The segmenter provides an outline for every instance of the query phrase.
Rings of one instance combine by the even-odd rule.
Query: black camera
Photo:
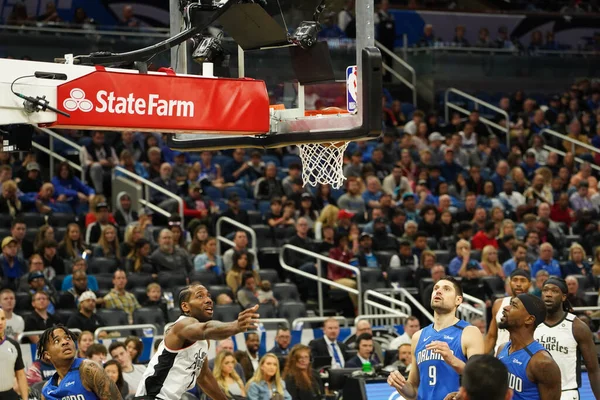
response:
[[[320,26],[318,22],[312,21],[303,21],[298,27],[290,38],[290,42],[305,49],[312,47],[317,41],[318,34],[320,30]]]

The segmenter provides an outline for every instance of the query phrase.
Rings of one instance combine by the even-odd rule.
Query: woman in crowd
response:
[[[216,357],[213,370],[213,374],[219,386],[228,398],[233,399],[236,397],[246,397],[246,391],[242,380],[235,370],[236,360],[233,353],[228,351],[221,351]]]
[[[446,210],[441,213],[440,219],[440,223],[441,237],[452,237],[454,234],[453,220],[453,216],[451,212],[448,210]]]
[[[283,378],[285,382],[287,390],[290,394],[292,400],[316,400],[322,398],[324,393],[324,388],[323,383],[318,373],[311,368],[311,352],[310,347],[302,344],[298,344],[292,348],[288,356],[283,374]]]
[[[254,375],[248,382],[246,386],[247,396],[248,400],[293,400],[286,389],[285,382],[281,379],[280,374],[279,360],[273,353],[266,353],[261,359],[259,363],[259,368],[255,371]]]
[[[152,264],[149,259],[149,257],[151,250],[150,242],[142,237],[136,241],[134,247],[128,255],[126,259],[125,268],[127,273],[144,273],[157,274]]]
[[[86,353],[88,349],[94,342],[94,337],[92,332],[88,331],[83,331],[79,336],[77,341],[78,353],[78,357],[85,358],[86,358]]]
[[[236,293],[239,288],[242,284],[242,276],[244,272],[248,271],[252,271],[255,276],[256,281],[260,281],[260,278],[257,272],[253,270],[253,256],[251,253],[244,251],[236,251],[233,255],[232,259],[233,263],[232,269],[228,273],[226,277],[226,283],[231,289],[233,293]]]
[[[595,252],[594,261],[591,269],[593,276],[597,276],[600,275],[600,246],[596,247]]]
[[[23,206],[17,195],[18,189],[16,182],[13,180],[6,180],[2,185],[2,192],[0,196],[0,213],[4,214],[4,215],[8,214],[14,217],[18,214],[22,212]]]
[[[210,237],[206,240],[205,249],[204,253],[197,255],[194,260],[194,267],[195,271],[212,271],[217,277],[221,277],[223,269],[223,261],[221,256],[216,254],[217,246],[216,238]]]
[[[124,342],[127,350],[131,357],[133,364],[139,364],[139,358],[143,351],[143,343],[138,337],[134,336],[128,336]]]
[[[123,256],[129,255],[134,248],[136,241],[143,237],[143,233],[139,224],[134,223],[128,226],[127,227],[125,232],[123,244],[122,242],[120,246],[120,251]]]
[[[55,232],[53,227],[47,224],[43,224],[39,229],[36,235],[34,242],[34,249],[38,249],[41,243],[46,240],[53,241],[55,240]]]
[[[116,385],[124,399],[126,397],[129,395],[129,386],[125,380],[124,381],[122,370],[120,364],[115,360],[108,360],[103,366],[106,373],[109,377]]]
[[[83,253],[87,253],[88,257],[92,252],[85,246],[81,237],[81,233],[79,225],[76,223],[70,223],[67,227],[65,236],[59,244],[58,251],[59,256],[65,260],[69,260],[71,261],[82,257]]]
[[[204,246],[209,236],[208,231],[206,225],[198,225],[194,230],[193,237],[188,250],[191,255],[195,256],[204,252]]]
[[[118,240],[116,228],[112,225],[108,225],[103,228],[101,236],[95,248],[93,253],[94,257],[98,257],[113,258],[121,262],[121,255],[120,248]]]
[[[498,260],[498,252],[496,248],[491,245],[488,245],[483,248],[482,253],[481,260],[482,260],[480,264],[488,276],[497,276],[503,279],[505,278],[504,272],[501,265]]]
[[[586,253],[584,249],[580,244],[575,242],[571,246],[569,249],[569,261],[564,265],[562,273],[565,277],[569,275],[583,275],[587,277],[590,283],[591,287],[595,287],[595,281],[594,277],[592,273],[592,266],[586,259]]]

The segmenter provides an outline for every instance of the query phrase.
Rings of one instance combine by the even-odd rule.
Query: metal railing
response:
[[[417,83],[416,72],[414,68],[407,62],[401,58],[391,50],[384,46],[379,41],[375,41],[376,46],[384,53],[391,57],[395,62],[399,64],[403,67],[409,72],[411,76],[411,80],[410,82],[399,73],[391,66],[384,63],[382,64],[383,68],[399,80],[411,90],[412,94],[412,102],[415,108],[417,105]]]
[[[292,329],[293,329],[300,324],[304,324],[306,322],[323,322],[329,319],[334,319],[338,321],[342,325],[345,327],[348,327],[348,321],[345,317],[341,316],[322,316],[320,317],[303,317],[297,318],[292,321]]]
[[[451,93],[455,94],[475,103],[475,110],[479,110],[479,105],[504,116],[506,121],[510,120],[507,112],[487,102],[481,100],[460,90],[454,88],[450,88],[445,91],[445,102],[444,100],[445,117],[446,121],[449,121],[449,108],[469,116],[468,115],[472,112],[455,104],[450,103],[449,98],[449,94]],[[508,124],[504,127],[480,115],[479,120],[486,125],[496,129],[505,133],[507,147],[510,148],[510,133]]]
[[[412,310],[409,304],[378,292],[374,290],[367,290],[364,294],[364,313],[367,315],[375,315],[380,317],[374,320],[376,325],[390,326],[395,324],[393,323],[397,321],[402,322],[412,314]],[[387,306],[373,299],[381,300],[390,304],[390,306]]]
[[[156,336],[158,331],[155,325],[151,324],[133,324],[131,325],[126,325],[110,326],[100,327],[95,330],[94,335],[94,340],[97,341],[101,338],[99,338],[100,333],[105,332],[121,331],[134,330],[141,330],[152,329],[152,336]],[[165,331],[167,326],[165,325]]]
[[[426,318],[432,322],[434,321],[434,317],[421,303],[421,302],[414,297],[407,288],[402,288],[396,285],[392,288],[380,289],[376,290],[381,293],[387,294],[391,296],[399,296],[400,300],[406,303],[410,303],[423,314]]]
[[[588,144],[572,138],[550,129],[547,128],[543,130],[542,129],[541,134],[545,133],[561,139],[567,141],[571,143],[571,151],[575,156],[575,147],[581,147],[592,152],[600,154],[600,150],[595,147]]]
[[[235,243],[231,240],[226,237],[221,235],[221,226],[223,222],[231,224],[239,229],[249,233],[251,241],[249,252],[253,254],[255,263],[257,269],[260,269],[258,258],[258,254],[257,239],[256,232],[250,227],[232,219],[228,217],[220,217],[217,221],[215,225],[216,236],[217,242],[217,254],[221,254],[221,242],[225,243],[234,248]]]
[[[544,145],[543,148],[549,152],[553,152],[563,157],[564,157],[567,153],[561,150],[560,150],[548,145]],[[600,166],[595,165],[595,164],[575,156],[574,161],[580,164],[587,163],[585,162],[589,163],[591,168],[597,171],[600,171]]]
[[[44,332],[44,330],[39,330],[37,331],[27,331],[22,333],[17,336],[17,342],[21,344],[22,344],[22,339],[23,339],[30,336],[42,335]],[[72,328],[74,329],[68,328],[71,332],[80,334],[82,332],[81,330],[77,328]]]
[[[485,302],[477,298],[466,293],[463,293],[463,299],[469,302],[479,305],[479,307],[475,307],[468,303],[463,302],[458,308],[457,310],[459,318],[467,321],[471,321],[473,317],[478,317],[482,318],[487,328],[487,308]]]
[[[376,322],[383,318],[388,321],[394,321],[391,323],[387,323],[379,325],[376,323],[370,323],[374,327],[383,327],[391,331],[395,331],[393,326],[395,321],[403,325],[404,321],[410,316],[403,313],[396,312],[392,314],[368,314],[362,315],[355,317],[354,322],[354,327],[362,320],[374,321]]]
[[[322,284],[324,283],[336,288],[357,296],[357,305],[358,313],[362,314],[362,300],[361,296],[362,290],[361,273],[360,268],[352,266],[331,258],[304,249],[290,244],[286,244],[281,249],[279,256],[279,262],[283,269],[311,280],[317,281],[319,317],[324,317],[323,306],[323,293]],[[330,280],[322,276],[322,261],[330,263],[353,272],[356,276],[357,288],[355,289],[349,287]],[[314,275],[293,267],[286,263],[284,255],[286,250],[303,254],[314,258],[317,260],[316,264],[317,274]]]
[[[184,219],[183,208],[183,199],[179,196],[161,187],[147,179],[127,170],[120,166],[117,166],[112,169],[112,179],[114,182],[117,172],[129,178],[144,186],[145,190],[142,191],[145,198],[139,200],[140,204],[167,217],[171,217],[171,213],[168,212],[154,204],[150,200],[150,189],[153,189],[166,195],[166,196],[176,200],[178,204],[178,211],[183,222]]]
[[[78,152],[79,157],[80,156],[84,147],[58,134],[47,128],[36,128],[49,136],[49,149],[42,146],[35,142],[31,142],[33,147],[49,155],[51,158],[59,160],[60,162],[67,161],[72,169],[79,171],[81,180],[85,181],[85,168],[78,164],[72,162],[55,152],[54,147],[54,141],[55,139],[71,147]],[[51,178],[54,176],[54,164],[52,161],[49,168]]]
[[[260,318],[260,322],[263,326],[263,327],[268,324],[269,328],[270,326],[271,328],[272,324],[277,324],[277,326],[282,326],[282,325],[288,328],[289,330],[290,326],[290,322],[287,319],[283,318]],[[270,330],[266,328],[265,328],[265,330]]]

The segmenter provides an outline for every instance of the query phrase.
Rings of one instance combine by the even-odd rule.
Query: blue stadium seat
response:
[[[264,200],[263,200],[259,202],[258,206],[258,210],[261,214],[265,214],[270,211],[270,201]]]
[[[278,156],[268,154],[264,154],[263,156],[262,154],[262,159],[265,163],[265,164],[269,163],[273,163],[274,164],[279,168],[281,166],[281,162]]]
[[[223,167],[224,166],[230,161],[231,161],[234,159],[230,156],[224,155],[214,155],[212,159],[213,162]]]
[[[289,168],[290,165],[295,163],[298,164],[302,165],[302,163],[300,157],[295,155],[284,155],[282,161],[282,166],[285,168]]]
[[[248,198],[248,192],[243,188],[239,186],[232,186],[225,188],[223,192],[223,198],[228,199],[234,194],[236,194],[241,198],[239,199],[244,199]]]
[[[242,210],[249,211],[256,211],[256,204],[254,200],[252,199],[243,199],[240,203],[240,207]]]
[[[208,197],[212,200],[217,200],[223,197],[222,196],[221,190],[213,186],[208,185],[210,186],[205,186],[201,189],[203,189],[203,194]]]

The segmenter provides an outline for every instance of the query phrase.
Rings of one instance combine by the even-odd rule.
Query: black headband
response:
[[[551,284],[555,285],[561,290],[563,294],[568,294],[568,289],[566,284],[564,280],[555,277],[551,277],[547,279],[543,285],[543,287],[549,284]]]
[[[522,303],[527,311],[530,315],[534,316],[535,320],[534,324],[534,328],[536,328],[545,320],[546,316],[546,309],[544,305],[541,300],[533,295],[527,293],[523,293],[518,295],[517,297]],[[536,303],[537,302],[541,303],[541,306],[537,306]]]
[[[511,279],[516,276],[522,276],[528,279],[529,280],[531,280],[531,273],[522,269],[516,269],[511,272],[510,277]]]

